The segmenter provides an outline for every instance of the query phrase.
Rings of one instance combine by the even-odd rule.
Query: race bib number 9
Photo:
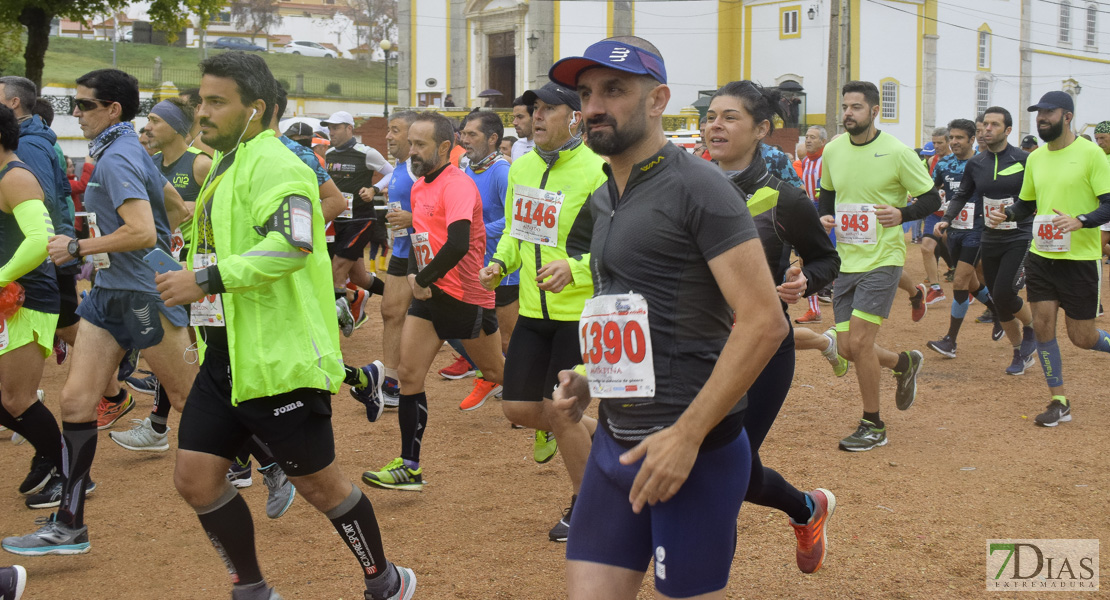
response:
[[[425,269],[430,262],[434,259],[434,255],[429,238],[429,234],[425,232],[409,234],[415,254],[419,270]]]
[[[998,199],[984,198],[984,206],[985,210],[989,209],[993,213],[1000,213],[1008,207],[1013,205],[1014,201],[1012,197]],[[985,221],[987,226],[999,230],[1012,230],[1017,228],[1017,223],[1013,221],[1005,221],[997,226],[991,226],[989,220]]]
[[[878,238],[877,224],[874,205],[868,204],[842,204],[837,206],[836,219],[837,242],[849,244],[877,244]]]
[[[653,398],[655,391],[655,380],[647,304],[640,294],[605,295],[592,298],[586,302],[579,324],[580,348],[588,376],[591,396],[605,398]]]
[[[558,227],[559,217],[564,199],[563,192],[552,192],[520,185],[515,185],[513,198],[512,221],[510,227],[510,236],[516,239],[541,245],[554,247],[558,245],[559,236]]]
[[[1039,215],[1034,218],[1033,226],[1034,244],[1036,249],[1042,252],[1068,252],[1070,249],[1070,232],[1062,232],[1052,224],[1053,215]]]
[[[951,225],[954,229],[967,230],[972,229],[974,225],[973,220],[974,205],[965,204],[964,208],[962,208],[957,216],[952,221]]]

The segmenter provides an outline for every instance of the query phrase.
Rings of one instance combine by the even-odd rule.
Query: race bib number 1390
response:
[[[592,298],[586,302],[579,324],[580,347],[587,372],[592,396],[603,398],[653,398],[655,391],[655,378],[646,300],[639,294],[604,295]]]

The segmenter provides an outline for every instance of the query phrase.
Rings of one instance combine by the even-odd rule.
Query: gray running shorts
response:
[[[872,318],[861,317],[878,324],[888,316],[897,292],[899,281],[903,268],[898,266],[883,266],[868,272],[858,273],[841,273],[835,282],[833,302],[835,320],[837,324],[847,323],[854,313],[864,313]]]

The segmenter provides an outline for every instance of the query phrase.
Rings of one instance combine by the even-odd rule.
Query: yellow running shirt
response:
[[[1030,154],[1026,164],[1026,170],[1020,196],[1021,200],[1037,202],[1037,216],[1055,216],[1054,209],[1073,217],[1093,211],[1099,206],[1098,196],[1110,193],[1110,166],[1102,149],[1095,144],[1083,138],[1078,138],[1062,150],[1050,151],[1046,143]],[[1096,226],[1075,231],[1070,233],[1070,250],[1051,252],[1039,251],[1034,243],[1031,252],[1050,259],[1077,260],[1098,260],[1101,256],[1101,242],[1099,230]],[[1035,222],[1033,232],[1035,238],[1040,224]]]
[[[903,228],[885,228],[874,221],[874,214],[845,212],[846,205],[887,205],[901,208],[907,205],[907,196],[919,197],[933,189],[934,184],[924,164],[913,150],[891,135],[880,132],[875,139],[865,145],[854,145],[846,133],[826,145],[823,156],[821,188],[835,191],[837,247],[841,260],[841,272],[858,273],[867,272],[883,266],[904,266],[906,251]],[[847,243],[847,233],[856,233],[861,239],[867,228],[876,228],[874,243]]]

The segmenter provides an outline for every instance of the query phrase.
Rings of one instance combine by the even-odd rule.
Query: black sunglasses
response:
[[[74,99],[75,106],[83,112],[91,111],[101,105],[109,105],[113,102],[96,99]]]

